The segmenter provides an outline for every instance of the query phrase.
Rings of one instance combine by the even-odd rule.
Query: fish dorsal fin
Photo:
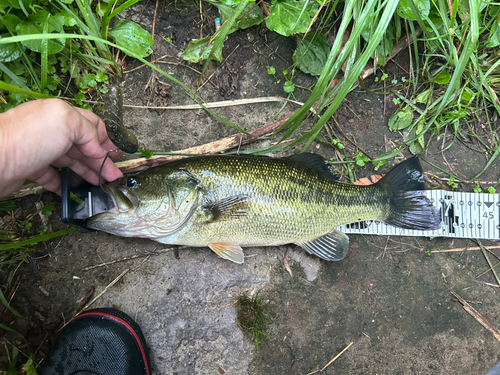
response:
[[[335,229],[334,230],[325,235],[310,241],[303,243],[296,243],[300,246],[305,249],[308,253],[313,254],[325,260],[332,261],[338,261],[344,259],[348,251],[349,239],[347,235]]]
[[[333,181],[339,181],[339,176],[333,169],[326,159],[325,159],[320,155],[306,152],[287,157],[294,161],[318,172],[325,176],[327,178]]]
[[[247,215],[250,209],[250,200],[248,196],[244,195],[235,195],[237,196],[232,196],[213,202],[204,204],[203,209],[207,215],[207,222],[211,223],[221,221],[223,221],[240,218]]]
[[[244,264],[244,256],[242,248],[238,244],[224,243],[212,243],[208,245],[209,248],[222,258],[227,259],[235,263],[240,264]]]

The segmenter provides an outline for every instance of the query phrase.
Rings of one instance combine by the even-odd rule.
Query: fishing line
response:
[[[98,177],[99,181],[99,185],[101,189],[102,190],[104,191],[103,187],[102,189],[101,177],[102,171],[106,161],[110,154],[112,152],[116,153],[120,151],[120,149],[118,148],[115,150],[109,150],[106,155],[104,159],[100,168]]]

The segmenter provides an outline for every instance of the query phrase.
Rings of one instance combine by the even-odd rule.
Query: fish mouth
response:
[[[137,200],[132,196],[128,195],[120,189],[119,181],[111,183],[101,185],[104,192],[114,204],[112,208],[104,212],[98,213],[90,217],[85,220],[85,226],[90,229],[107,231],[108,232],[112,231],[114,232],[117,228],[123,226],[118,223],[126,219],[124,217],[130,217],[137,207]]]
[[[102,185],[104,192],[108,194],[113,201],[114,207],[106,212],[114,214],[124,213],[134,211],[137,206],[136,200],[132,197],[128,195],[113,183],[109,184]]]

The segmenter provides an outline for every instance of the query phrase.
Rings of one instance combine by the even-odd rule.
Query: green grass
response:
[[[471,132],[489,159],[470,183],[479,178],[497,158],[500,151],[500,142],[492,116],[500,114],[500,61],[496,53],[500,44],[500,8],[493,3],[483,3],[476,0],[447,2],[428,0],[362,0],[325,2],[322,12],[315,15],[322,1],[310,2],[284,1],[264,4],[273,14],[265,20],[271,30],[296,39],[301,52],[295,55],[284,86],[287,95],[293,96],[296,89],[291,77],[306,66],[313,67],[311,73],[319,76],[305,104],[280,128],[281,140],[272,146],[245,152],[260,154],[275,152],[299,143],[304,151],[309,148],[349,94],[357,85],[361,73],[369,61],[374,61],[376,69],[383,69],[395,43],[407,34],[412,44],[410,48],[412,56],[410,75],[406,81],[393,85],[390,89],[400,107],[389,123],[391,130],[404,132],[404,137],[394,149],[374,155],[369,161],[357,152],[345,155],[344,162],[352,165],[371,162],[377,167],[406,149],[415,154],[425,153],[429,141],[446,132],[454,136],[453,142],[463,141]],[[23,12],[12,8],[4,18],[10,35],[0,39],[0,52],[9,48],[19,55],[16,60],[0,62],[0,89],[10,90],[13,104],[26,99],[27,95],[43,97],[56,93],[61,84],[54,81],[53,66],[75,78],[78,88],[84,93],[88,87],[106,91],[107,75],[120,72],[109,51],[111,46],[139,60],[185,89],[195,101],[200,101],[193,91],[181,82],[144,60],[148,52],[148,45],[131,45],[116,36],[109,27],[111,19],[138,0],[101,4],[101,16],[94,13],[88,0],[77,0],[73,5],[57,0],[50,8],[46,20],[39,23],[34,33],[21,34],[14,22]],[[215,34],[191,43],[182,55],[190,61],[205,60],[203,72],[211,59],[220,59],[223,44],[232,32],[254,25],[264,19],[259,7],[248,0],[236,0],[223,4],[210,0],[210,4],[220,9],[223,25]],[[484,122],[489,130],[489,139],[474,134],[473,123]],[[61,26],[53,25],[59,11],[70,15],[73,23]],[[211,115],[240,132],[239,127],[210,111]],[[331,34],[335,29],[335,39],[330,47],[322,35]],[[312,115],[313,126],[304,130],[304,120]],[[345,63],[347,67],[338,84],[332,88],[332,83],[342,72]],[[14,46],[28,46],[33,52],[29,55]],[[78,93],[78,103],[84,106],[83,93]],[[23,60],[23,68],[15,63]],[[108,40],[110,36],[117,40],[113,43]],[[313,107],[317,115],[310,114]],[[74,59],[79,60],[75,69]]]
[[[267,337],[266,330],[271,318],[267,313],[267,304],[265,301],[265,296],[259,296],[259,291],[252,296],[250,296],[244,292],[243,292],[235,298],[235,305],[237,316],[237,324],[242,330],[244,332],[250,335],[252,340],[258,348],[261,343],[263,338]]]

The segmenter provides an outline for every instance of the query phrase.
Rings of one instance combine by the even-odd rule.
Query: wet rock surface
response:
[[[12,305],[29,319],[30,327],[43,327],[69,320],[77,311],[82,299],[93,286],[98,294],[122,273],[128,270],[121,279],[95,302],[93,307],[117,307],[134,317],[142,328],[150,348],[155,374],[305,374],[321,368],[352,341],[352,346],[323,372],[330,374],[483,374],[499,360],[500,343],[460,306],[449,291],[454,291],[467,300],[494,325],[499,326],[499,289],[480,282],[496,283],[490,273],[476,278],[489,267],[480,251],[427,254],[432,250],[476,246],[472,240],[410,238],[350,235],[350,252],[344,261],[330,263],[310,256],[294,245],[290,246],[245,249],[245,264],[238,265],[219,258],[207,248],[168,250],[169,246],[142,239],[126,239],[102,233],[75,233],[37,246],[36,259],[18,269],[16,275],[20,282]],[[211,63],[207,77],[213,73],[213,83],[207,82],[199,92],[206,102],[266,96],[284,96],[281,83],[267,73],[267,66],[274,65],[277,71],[289,70],[295,42],[256,27],[230,35],[223,50],[227,63]],[[236,132],[202,110],[155,110],[125,107],[125,126],[138,136],[140,147],[160,151],[173,151],[213,141]],[[369,155],[375,157],[401,141],[401,134],[388,132],[387,120],[395,109],[390,97],[354,90],[334,117],[342,131]],[[199,70],[203,68],[175,58],[190,40],[199,37],[199,16],[192,12],[175,12],[171,3],[159,8],[155,42],[155,57],[166,56],[158,66],[193,88],[200,76],[183,65]],[[236,322],[234,298],[243,291],[251,294],[261,291],[269,305],[270,324],[268,334],[258,349],[249,337],[243,334]],[[431,141],[424,159],[470,179],[486,164],[485,156],[461,144],[441,154],[442,143]],[[215,109],[219,115],[248,130],[270,122],[283,103],[264,103]],[[145,87],[153,74],[144,68],[125,75],[121,83],[125,105],[156,105],[158,92]],[[192,104],[184,89],[160,76],[158,80],[172,85],[163,103],[170,105]],[[152,22],[154,11],[153,3],[140,3],[127,16],[145,25]],[[310,149],[328,158],[337,158],[334,146],[316,142]],[[481,179],[497,181],[499,168],[495,163]],[[315,80],[298,73],[293,83],[306,87]],[[397,77],[405,74],[396,65],[389,65],[386,70]],[[296,99],[304,101],[309,96],[306,90],[296,89]],[[42,200],[58,205],[58,197],[45,193]],[[334,138],[343,136],[333,121],[329,126]],[[51,219],[54,228],[64,228],[55,212]],[[263,147],[277,139],[256,142],[247,147]],[[423,169],[431,175],[438,171],[424,161]],[[212,23],[205,21],[204,36],[212,31]],[[298,108],[290,103],[280,117]],[[375,173],[366,168],[358,172],[360,177]],[[284,150],[284,155],[299,152],[299,147]],[[24,322],[16,321],[17,329],[29,329]],[[402,53],[399,63],[404,65],[409,59]],[[297,137],[310,128],[309,119]],[[129,70],[139,65],[129,61]],[[12,270],[3,268],[4,278]],[[171,37],[172,45],[164,40]],[[355,149],[348,141],[345,146]]]

